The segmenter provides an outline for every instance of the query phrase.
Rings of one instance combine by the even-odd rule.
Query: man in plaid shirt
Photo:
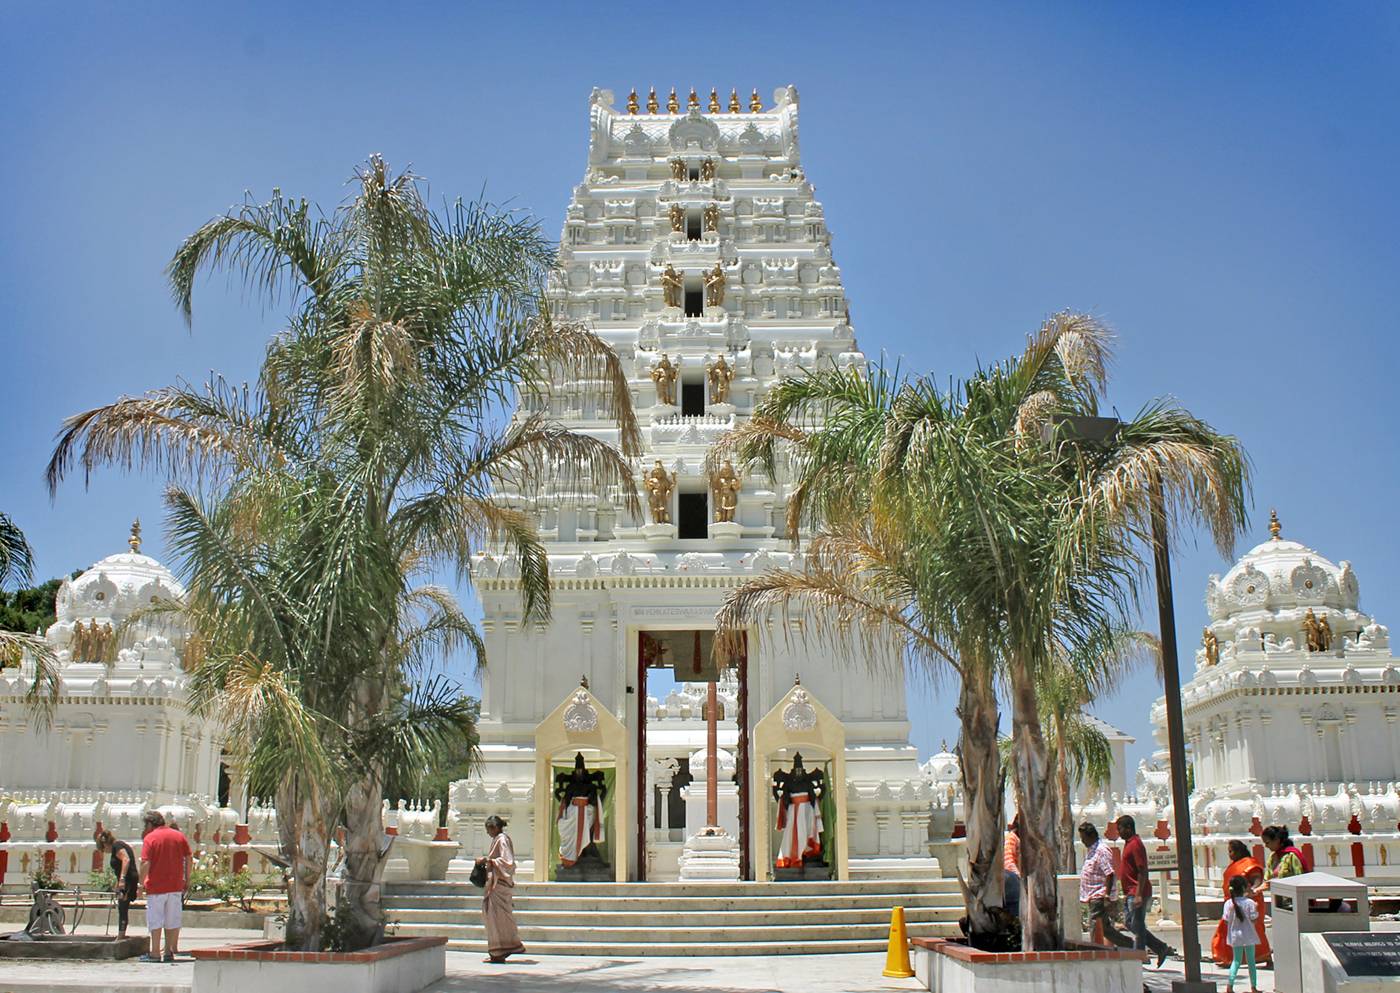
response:
[[[1101,928],[1103,936],[1109,944],[1122,948],[1134,948],[1133,940],[1116,929],[1111,921],[1108,906],[1112,897],[1114,882],[1114,866],[1110,847],[1101,840],[1096,827],[1086,820],[1078,829],[1080,838],[1086,849],[1086,855],[1080,876],[1080,900],[1088,909],[1089,925],[1092,931],[1097,923]]]

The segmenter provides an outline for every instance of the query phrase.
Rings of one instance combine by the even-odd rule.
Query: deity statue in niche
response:
[[[801,754],[796,753],[791,770],[780,770],[774,774],[772,792],[778,808],[777,824],[781,839],[775,869],[799,869],[810,865],[825,866],[820,837],[823,827],[819,804],[827,786],[822,770],[805,770]]]
[[[1321,627],[1312,609],[1310,607],[1306,612],[1303,622],[1303,632],[1305,636],[1306,648],[1309,653],[1324,650],[1321,643],[1322,637]]]
[[[717,204],[711,202],[704,207],[703,212],[703,228],[705,232],[718,232],[720,216],[720,212]]]
[[[673,158],[669,160],[671,172],[671,177],[673,180],[682,181],[687,178],[687,170],[685,161],[680,158]]]
[[[657,403],[665,405],[675,405],[675,384],[679,373],[664,352],[660,360],[652,370],[651,377],[656,388]]]
[[[1219,663],[1219,647],[1218,638],[1211,628],[1207,627],[1203,629],[1203,646],[1205,654],[1205,662],[1207,666],[1213,666]]]
[[[700,179],[703,181],[713,181],[716,177],[716,164],[714,158],[706,158],[701,162],[700,169]]]
[[[1333,640],[1333,633],[1326,615],[1324,614],[1318,619],[1318,639],[1319,651],[1329,651]]]
[[[714,268],[704,276],[704,285],[706,293],[706,307],[722,307],[724,300],[726,278],[720,262],[716,262]]]
[[[727,362],[724,356],[720,355],[714,362],[707,365],[706,369],[710,390],[709,399],[711,403],[728,403],[731,383],[734,377],[734,370]]]
[[[556,774],[553,793],[555,800],[559,803],[557,823],[559,835],[559,853],[561,865],[566,868],[574,868],[579,862],[592,861],[603,863],[596,845],[605,840],[602,817],[602,801],[606,799],[607,789],[603,771],[588,771],[582,753],[576,753],[573,770]]]
[[[683,280],[672,264],[668,262],[661,275],[663,294],[664,306],[670,308],[681,308],[683,298]]]
[[[716,522],[733,522],[736,514],[738,495],[742,486],[742,481],[730,461],[726,460],[722,468],[713,476],[712,483],[716,508],[715,515]]]
[[[653,524],[668,524],[672,521],[669,506],[669,499],[675,485],[675,477],[664,469],[660,460],[657,460],[653,468],[644,477],[644,486],[648,493]]]
[[[678,203],[672,203],[669,208],[668,215],[672,233],[678,233],[684,231],[685,227],[685,211]]]

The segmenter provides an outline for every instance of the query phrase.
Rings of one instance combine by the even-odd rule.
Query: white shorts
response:
[[[146,922],[148,931],[179,929],[181,927],[183,894],[179,892],[151,894],[146,895]]]

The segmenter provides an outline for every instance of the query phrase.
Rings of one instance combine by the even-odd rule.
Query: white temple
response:
[[[518,579],[493,554],[482,555],[473,568],[490,660],[483,683],[481,775],[453,786],[454,837],[474,838],[491,812],[511,818],[519,856],[541,859],[532,842],[538,818],[555,818],[553,798],[536,794],[536,728],[581,681],[626,730],[626,756],[588,755],[592,766],[626,765],[626,824],[610,823],[608,831],[628,833],[626,879],[675,879],[686,838],[693,835],[704,777],[688,787],[705,752],[704,669],[716,613],[726,593],[759,571],[795,561],[784,518],[788,487],[762,478],[708,479],[703,465],[713,441],[745,420],[768,389],[785,377],[826,364],[862,364],[823,212],[800,162],[797,90],[784,86],[765,110],[754,97],[726,108],[693,95],[688,106],[618,108],[610,91],[592,93],[588,169],[568,204],[552,298],[559,316],[588,324],[611,343],[629,371],[645,442],[635,473],[657,485],[643,518],[628,514],[620,494],[584,484],[500,495],[534,515],[548,545],[554,609],[550,623],[522,625]],[[849,803],[848,857],[855,874],[936,869],[926,846],[932,788],[911,745],[900,659],[844,658],[802,641],[799,619],[790,631],[754,632],[746,662],[719,685],[723,828],[743,843],[742,869],[752,879],[757,861],[771,857],[770,840],[748,837],[755,804],[771,804],[770,783],[753,781],[754,756],[746,754],[752,729],[787,693],[797,678],[845,727],[845,781],[831,784]],[[571,428],[609,438],[617,436],[575,383],[561,381],[547,398],[530,398]],[[571,753],[548,756],[553,769],[572,763]]]

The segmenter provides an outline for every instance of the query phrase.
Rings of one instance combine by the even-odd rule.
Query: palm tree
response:
[[[737,455],[774,468],[780,445],[792,446],[794,479],[788,514],[790,534],[803,522],[818,531],[805,573],[760,577],[730,594],[720,620],[733,630],[754,623],[768,611],[800,599],[833,608],[837,631],[858,617],[877,632],[904,631],[906,643],[951,666],[963,680],[959,704],[965,764],[978,770],[969,781],[969,911],[974,933],[991,924],[987,857],[1000,843],[998,809],[980,793],[998,776],[995,738],[971,735],[996,707],[974,706],[996,673],[1005,680],[1012,706],[1012,764],[1021,825],[1023,938],[1028,949],[1052,949],[1060,943],[1055,891],[1057,818],[1049,755],[1041,720],[1040,687],[1057,653],[1100,659],[1134,602],[1146,542],[1150,489],[1160,484],[1173,516],[1205,519],[1223,549],[1242,526],[1246,465],[1238,444],[1174,405],[1157,402],[1121,426],[1109,443],[1092,450],[1045,443],[1042,430],[1064,415],[1094,415],[1106,377],[1109,337],[1100,325],[1083,315],[1059,314],[1045,322],[1020,356],[978,372],[944,392],[924,378],[892,383],[882,372],[818,373],[778,387],[729,444]],[[889,543],[907,537],[906,552],[891,557]],[[967,672],[988,673],[969,688]]]
[[[26,697],[42,729],[46,724],[59,691],[56,657],[44,638],[38,634],[0,630],[0,666],[21,664],[27,658],[34,667],[34,680]],[[23,532],[7,514],[0,512],[0,589],[12,584],[18,589],[32,582],[34,558],[33,550]]]
[[[289,327],[268,345],[258,390],[176,385],[70,417],[49,466],[53,486],[79,461],[87,471],[100,462],[154,467],[181,478],[223,482],[237,512],[230,525],[276,534],[284,515],[318,521],[322,505],[335,508],[315,542],[290,542],[294,567],[317,572],[319,581],[293,584],[308,597],[328,597],[316,610],[360,610],[334,657],[345,667],[346,727],[374,729],[391,722],[409,695],[405,666],[416,650],[400,629],[409,576],[429,565],[450,564],[464,571],[475,548],[493,542],[518,563],[526,616],[543,619],[549,612],[548,562],[528,508],[499,499],[497,490],[531,493],[549,479],[574,492],[586,486],[616,490],[635,508],[636,499],[629,459],[640,447],[626,375],[607,342],[583,328],[554,322],[540,300],[552,253],[534,223],[484,206],[455,203],[435,212],[427,207],[420,182],[373,159],[357,173],[358,195],[328,218],[279,193],[267,204],[246,203],[200,228],[180,248],[168,268],[177,303],[189,318],[194,281],[204,269],[230,268],[271,299],[290,295]],[[338,800],[346,825],[348,931],[352,945],[367,944],[383,933],[377,883],[382,870],[380,809],[387,754],[372,735],[355,755],[358,774]],[[617,443],[568,431],[548,419],[537,401],[561,375],[600,395],[599,410],[615,418]],[[453,629],[483,662],[480,637],[463,621]],[[439,609],[424,638],[447,634]]]

